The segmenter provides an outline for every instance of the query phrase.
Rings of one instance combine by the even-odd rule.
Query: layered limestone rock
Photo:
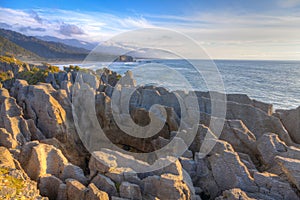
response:
[[[296,143],[300,144],[300,105],[298,108],[290,110],[276,110],[276,115],[274,116],[278,116],[291,137]]]
[[[181,165],[179,161],[171,162],[166,166],[158,169],[158,170],[147,173],[141,173],[138,177],[134,170],[124,168],[124,166],[136,166],[136,169],[149,168],[149,164],[135,159],[132,157],[122,153],[109,150],[105,150],[93,153],[89,165],[92,174],[98,173],[93,179],[92,181],[97,187],[113,196],[118,196],[118,193],[114,184],[120,185],[119,192],[120,190],[120,196],[124,198],[135,199],[140,199],[141,194],[146,197],[152,196],[164,199],[166,198],[171,199],[189,199],[194,193],[193,183],[189,179],[189,175],[184,173]]]
[[[0,126],[2,129],[3,136],[1,136],[3,139],[3,143],[4,143],[11,148],[15,148],[18,144],[22,145],[26,142],[31,140],[31,133],[29,129],[27,121],[24,119],[23,115],[23,111],[21,107],[19,106],[14,98],[9,96],[8,91],[5,89],[0,89],[2,90],[0,100],[0,106],[1,104],[0,113],[1,117],[0,122]]]
[[[85,176],[83,170],[79,167],[69,163],[65,156],[64,156],[60,150],[51,145],[40,143],[34,141],[25,144],[22,148],[19,156],[19,160],[21,164],[25,171],[31,179],[36,180],[45,175],[50,174],[64,181],[69,178],[73,178],[79,181],[84,184],[87,184],[88,180]]]
[[[15,167],[16,169],[14,159],[10,153],[7,148],[0,146],[0,167],[10,168],[14,169]]]
[[[45,196],[49,198],[49,200],[54,200],[57,198],[60,185],[64,183],[58,178],[50,174],[46,174],[40,177],[38,187],[40,191],[41,195]]]
[[[300,149],[294,147],[290,147],[286,145],[283,141],[281,141],[277,135],[273,133],[265,133],[257,142],[257,149],[259,153],[263,166],[262,165],[263,170],[267,170],[274,173],[279,174],[282,172],[277,163],[276,165],[275,158],[277,156],[281,156],[286,158],[299,159],[300,157]]]
[[[253,198],[251,198],[247,196],[247,194],[240,189],[238,188],[232,188],[234,189],[227,190],[222,193],[222,196],[217,197],[216,200],[256,200]]]
[[[72,103],[81,106],[80,102],[73,102],[78,93],[74,92],[76,76],[82,73],[74,71],[49,73],[45,83],[30,85],[24,80],[14,80],[9,82],[9,90],[0,88],[0,146],[0,153],[1,183],[7,183],[3,177],[13,176],[25,182],[24,197],[40,199],[37,187],[42,195],[52,199],[193,199],[292,199],[300,199],[299,164],[300,156],[299,141],[299,108],[287,111],[279,110],[273,113],[272,105],[250,99],[247,95],[235,94],[224,95],[216,92],[199,92],[169,91],[162,87],[146,86],[135,88],[136,83],[130,71],[123,77],[107,69],[98,71],[99,77],[89,80],[87,75],[82,75],[83,79],[96,86],[93,96],[88,96],[87,88],[83,87],[82,100],[94,98],[97,119],[114,148],[95,140],[90,142],[97,144],[99,148],[92,152],[90,157],[84,146],[77,133],[72,113]],[[214,116],[212,106],[224,103],[227,107],[226,116]],[[210,125],[212,121],[222,122],[222,131],[218,133],[218,128]],[[185,136],[189,136],[195,130],[191,145],[186,144]],[[0,195],[8,195],[12,190],[2,189]],[[140,138],[133,136],[139,132],[150,137]],[[153,129],[142,129],[152,123]],[[157,128],[159,130],[153,135],[148,134]],[[165,154],[161,156],[157,152],[162,149]],[[178,156],[177,148],[183,150]],[[159,103],[160,107],[152,106]]]
[[[0,64],[0,71],[5,72],[9,72],[9,71],[13,73],[14,77],[16,74],[17,76],[19,72],[28,71],[30,71],[30,67],[29,64],[25,63],[22,63],[16,59],[12,57],[11,57],[9,62],[1,61]],[[12,61],[14,62],[11,62]]]
[[[56,91],[50,86],[52,85],[42,84],[40,85],[33,85],[27,86],[20,88],[18,94],[17,99],[20,106],[24,109],[24,113],[27,118],[33,119],[36,123],[38,128],[45,134],[46,138],[49,138],[62,135],[65,133],[66,121],[66,113],[59,102],[50,94]]]
[[[210,163],[211,168],[214,179],[219,187],[220,191],[227,190],[233,188],[240,188],[245,191],[254,192],[258,191],[258,189],[254,182],[254,180],[244,163],[240,160],[239,156],[233,149],[231,145],[227,143],[222,141],[218,141],[215,146],[213,150],[210,154],[211,155],[208,159]],[[223,175],[226,174],[226,176]]]
[[[23,108],[24,116],[31,119],[35,122],[36,126],[38,129],[35,135],[39,135],[36,139],[42,139],[42,137],[39,133],[40,130],[46,138],[57,138],[60,142],[61,149],[72,163],[81,167],[85,169],[85,160],[88,155],[87,151],[85,150],[77,133],[73,120],[72,112],[71,103],[68,98],[67,94],[64,90],[60,90],[56,91],[51,85],[47,84],[31,85],[21,84],[21,82],[17,82],[18,84],[14,87],[18,92],[16,97],[19,105]]]
[[[13,157],[10,152],[6,148],[1,146],[0,149],[0,198],[3,199],[47,199],[40,196],[39,190],[37,188],[37,183],[31,180],[27,175],[21,168],[18,163]]]
[[[11,135],[6,129],[2,128],[0,128],[0,145],[5,147],[8,148],[15,148],[19,145],[18,144],[17,140],[12,137],[12,133]]]
[[[64,169],[68,162],[68,161],[58,148],[57,149],[51,145],[43,144],[36,142],[31,142],[25,144],[22,148],[19,159],[20,162],[25,171],[32,180],[38,180],[42,176],[48,174],[53,175],[57,177],[61,177]]]
[[[191,195],[189,189],[187,185],[182,183],[182,181],[178,176],[171,174],[162,174],[161,176],[153,175],[155,176],[150,176],[144,179],[143,179],[145,196],[152,196],[152,198],[156,197],[160,199],[173,199],[171,200],[180,199],[190,199]]]
[[[295,144],[290,137],[290,136],[278,118],[269,115],[263,111],[262,110],[250,105],[242,104],[231,102],[227,102],[227,107],[226,118],[235,120],[237,119],[242,121],[250,131],[254,134],[256,138],[258,138],[263,134],[269,132],[276,133],[282,141],[283,141],[288,145],[294,145],[295,147]]]
[[[298,189],[299,191],[300,189],[300,159],[296,159],[286,158],[278,156],[276,157],[275,158],[276,162],[279,164],[282,170],[288,178],[290,182],[294,184]]]
[[[68,179],[66,182],[66,195],[67,199],[82,200],[84,199],[89,200],[109,200],[109,197],[107,193],[98,189],[93,183],[92,183],[88,185],[90,186],[86,187],[79,182],[74,179]]]

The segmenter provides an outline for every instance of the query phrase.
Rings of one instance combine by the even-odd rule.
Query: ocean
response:
[[[213,62],[205,60],[194,60],[192,63],[197,66],[201,66],[201,74],[187,60],[141,60],[137,62],[123,63],[119,62],[111,63],[77,64],[82,67],[91,67],[94,69],[106,67],[123,75],[128,70],[133,71],[134,77],[140,85],[152,85],[163,86],[171,90],[182,90],[188,88],[182,81],[184,78],[193,90],[207,91],[209,87],[207,85],[205,79],[209,78],[213,79],[217,77],[221,78],[224,85],[219,84],[222,89],[227,93],[235,93],[246,94],[251,98],[268,103],[272,103],[275,109],[291,109],[300,106],[300,61],[254,61],[222,60],[216,60]],[[208,73],[214,63],[217,69],[211,73]]]

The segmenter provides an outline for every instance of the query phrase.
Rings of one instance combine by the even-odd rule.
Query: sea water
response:
[[[185,78],[194,90],[207,91],[209,87],[207,85],[205,79],[210,78],[220,77],[223,83],[222,87],[226,93],[235,93],[246,94],[251,98],[268,103],[273,104],[275,109],[291,109],[300,106],[300,61],[257,61],[217,60],[212,61],[204,60],[193,60],[192,63],[202,67],[200,71],[187,60],[141,60],[137,62],[125,63],[118,62],[110,63],[77,64],[82,67],[93,67],[93,69],[107,67],[123,75],[128,70],[133,71],[134,76],[138,84],[163,86],[171,90],[186,89],[186,85],[181,81]],[[214,66],[216,70],[210,74],[208,73]]]

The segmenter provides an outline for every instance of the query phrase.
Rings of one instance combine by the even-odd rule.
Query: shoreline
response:
[[[262,199],[295,199],[299,198],[300,140],[300,105],[297,109],[273,111],[272,105],[252,99],[242,94],[223,94],[203,92],[186,93],[179,91],[175,94],[162,87],[147,86],[132,90],[137,85],[132,73],[128,71],[124,77],[108,69],[103,69],[101,78],[84,73],[81,68],[71,67],[61,71],[55,66],[47,66],[38,69],[23,63],[12,63],[2,62],[0,66],[3,71],[12,71],[14,78],[6,80],[0,88],[0,159],[0,182],[15,179],[21,183],[19,194],[31,198],[40,198],[44,197],[63,199],[73,199],[79,194],[88,200],[93,196],[102,195],[101,199],[107,200],[121,197],[143,199],[151,198],[168,199],[199,199],[203,197],[211,199],[224,198],[229,195],[242,195],[247,198]],[[16,186],[10,185],[4,192],[13,191]],[[30,191],[24,187],[24,185],[30,187]]]

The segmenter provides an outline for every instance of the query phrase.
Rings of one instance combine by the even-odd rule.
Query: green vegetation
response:
[[[51,73],[55,74],[61,71],[59,67],[52,65],[48,63],[44,62],[40,66],[30,65],[17,59],[11,54],[7,54],[6,56],[0,56],[0,84],[7,80],[14,79],[13,78],[26,80],[30,85],[34,85],[40,82],[46,82],[47,76]],[[109,74],[109,77],[115,79],[119,80],[123,77],[121,75],[111,71],[107,68],[99,69],[96,72],[90,69],[80,67],[76,65],[71,65],[68,67],[64,66],[64,71],[69,72],[79,72],[90,73],[94,75],[100,80],[99,74],[97,72],[101,74],[100,72]]]
[[[69,72],[74,71],[78,72],[76,71],[86,72],[84,73],[92,72],[93,74],[93,71],[89,69],[78,67],[80,66],[74,65],[76,66],[72,65],[69,65],[69,67],[64,66],[63,69],[64,67],[64,71]]]
[[[26,64],[21,61],[15,58],[12,54],[8,53],[4,53],[6,54],[2,56],[0,56],[0,62],[3,62],[9,64],[14,64],[21,65]]]
[[[0,37],[0,55],[5,55],[9,54],[13,55],[18,58],[22,59],[37,60],[41,60],[41,58],[35,54],[17,45],[5,38],[1,36]]]
[[[121,184],[117,182],[116,181],[115,186],[117,190],[118,193],[120,189],[120,186]]]
[[[12,192],[8,192],[5,194],[1,194],[1,198],[8,199],[15,199],[16,195],[20,194],[24,188],[25,184],[23,180],[14,177],[9,174],[9,170],[5,168],[1,167],[0,170],[0,191],[4,191],[4,189],[8,190],[8,189]],[[2,196],[3,195],[5,196]]]
[[[19,73],[18,78],[26,80],[30,85],[34,85],[38,83],[39,82],[45,82],[45,78],[49,75],[48,74],[47,70],[41,70],[38,68],[34,68],[34,70],[30,71],[24,71]]]
[[[78,71],[82,69],[78,66],[76,64],[75,66],[71,65],[69,65],[69,67],[64,66],[63,69],[64,67],[64,71],[70,72],[71,71]]]
[[[3,50],[8,49],[10,53],[14,53],[14,55],[20,54],[30,56],[37,55],[36,57],[47,59],[69,59],[80,60],[84,59],[89,52],[88,50],[71,46],[66,45],[61,43],[44,41],[31,36],[27,36],[11,30],[0,29],[0,36],[2,41],[5,41],[0,43],[5,43],[6,48],[2,47]],[[0,47],[1,50],[1,44]]]
[[[117,75],[117,80],[120,80],[122,77],[122,75],[118,74]]]
[[[0,80],[1,82],[6,80],[10,79],[10,77],[8,73],[9,72],[0,72]]]
[[[59,67],[50,65],[47,69],[41,69],[37,67],[33,67],[31,71],[24,71],[19,73],[18,78],[26,80],[30,85],[34,85],[38,83],[39,82],[45,82],[45,78],[47,77],[49,73],[56,73],[60,71]]]
[[[44,64],[40,68],[36,66],[32,67],[30,71],[25,71],[19,72],[16,76],[17,78],[26,80],[29,84],[36,84],[39,82],[45,82],[45,78],[47,77],[49,73],[58,73],[60,70],[58,66],[54,66],[47,63],[42,63]],[[0,62],[9,64],[13,64],[21,66],[26,66],[27,64],[15,58],[15,57],[11,55],[7,55],[5,56],[0,56]],[[10,79],[13,78],[13,73],[12,71],[8,71],[2,72],[0,70],[0,81],[2,82]]]

